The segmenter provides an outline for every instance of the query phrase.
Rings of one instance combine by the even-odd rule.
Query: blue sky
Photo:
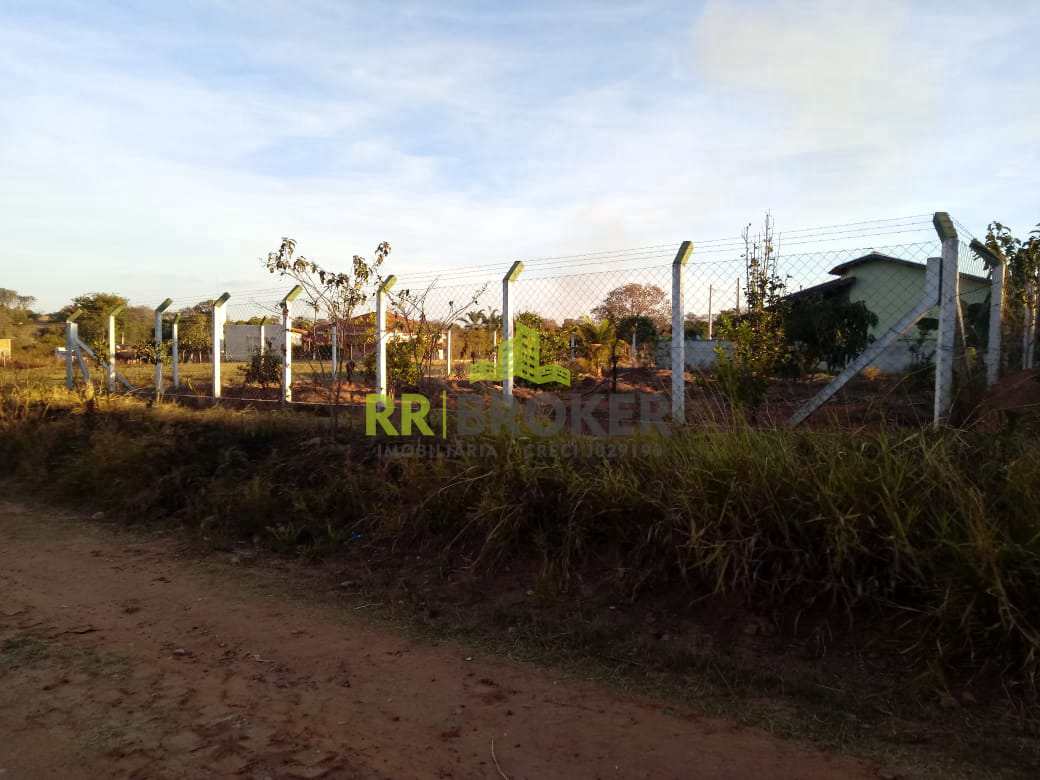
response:
[[[698,3],[364,4],[325,2],[43,3],[6,0],[0,9],[0,223],[4,238],[0,285],[38,296],[43,308],[55,309],[79,291],[114,290],[142,303],[270,282],[256,260],[289,234],[307,255],[338,267],[384,240],[391,241],[393,270],[424,269],[529,256],[729,236],[770,208],[780,229],[946,210],[979,234],[995,218],[1024,233],[1040,219],[1036,173],[1040,168],[1040,11],[1035,3],[1010,3],[992,11],[977,3]]]

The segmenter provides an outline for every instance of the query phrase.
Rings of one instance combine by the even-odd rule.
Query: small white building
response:
[[[237,324],[225,324],[224,329],[224,359],[230,361],[248,361],[255,352],[271,350],[280,356],[283,352],[284,335],[281,323],[273,322],[263,325]],[[291,338],[293,347],[299,347],[302,341],[301,333],[291,332]]]

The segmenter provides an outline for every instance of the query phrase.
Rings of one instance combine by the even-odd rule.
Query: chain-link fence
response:
[[[726,239],[695,241],[687,257],[677,241],[626,249],[400,273],[390,281],[386,272],[345,309],[288,280],[268,288],[230,291],[226,298],[187,297],[171,302],[163,316],[164,393],[274,402],[360,403],[369,392],[397,393],[436,382],[444,391],[529,396],[631,391],[669,396],[674,386],[686,388],[671,409],[688,423],[729,422],[735,409],[754,421],[775,424],[825,420],[857,425],[877,420],[918,425],[948,411],[951,401],[993,381],[992,360],[1005,367],[1023,357],[1027,318],[1016,303],[994,308],[994,262],[971,248],[971,233],[946,219],[957,238],[937,230],[939,215],[920,216],[796,230],[775,230],[768,218],[761,230]],[[155,393],[153,364],[116,350],[119,370],[142,394]],[[527,353],[520,374],[506,349],[508,335],[519,332]],[[959,305],[947,307],[955,338],[946,338],[939,298],[951,289]],[[375,311],[376,287],[386,281],[385,330],[380,332]],[[684,384],[672,385],[673,367],[684,368]],[[510,366],[518,378],[511,388],[502,387]],[[385,352],[383,379],[378,372],[380,344]],[[170,361],[176,327],[177,371]]]

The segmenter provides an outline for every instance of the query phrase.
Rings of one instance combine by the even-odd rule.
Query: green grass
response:
[[[522,441],[487,440],[494,456],[380,461],[370,439],[329,434],[329,420],[286,412],[198,411],[101,397],[86,405],[58,391],[7,387],[0,403],[0,468],[22,487],[80,504],[87,495],[96,506],[133,519],[172,518],[210,538],[259,538],[276,548],[324,555],[360,550],[420,558],[488,577],[508,566],[534,572],[536,588],[561,593],[594,586],[620,602],[667,597],[670,603],[732,605],[774,616],[784,632],[811,625],[830,634],[872,627],[894,632],[922,671],[934,664],[956,678],[992,679],[1018,696],[1035,694],[1040,630],[1040,446],[1034,434],[985,435],[962,431],[818,432],[754,430],[686,431],[660,441],[654,454],[607,459],[590,450],[572,457],[530,456]]]

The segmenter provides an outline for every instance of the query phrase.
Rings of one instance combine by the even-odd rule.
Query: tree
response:
[[[391,308],[397,319],[399,328],[406,338],[398,342],[397,350],[412,363],[408,371],[408,381],[402,382],[401,386],[418,384],[423,377],[430,376],[433,358],[445,330],[452,327],[463,318],[464,313],[477,303],[488,288],[486,283],[476,290],[459,306],[453,301],[447,301],[447,313],[434,320],[427,315],[427,300],[431,292],[436,289],[437,279],[422,289],[416,290],[407,289],[391,291],[388,296]],[[496,316],[501,322],[501,317],[494,313],[487,317]]]
[[[684,334],[687,339],[695,338],[700,339],[706,339],[708,334],[708,322],[706,318],[691,312],[686,314],[684,318]]]
[[[788,303],[784,312],[783,328],[791,347],[791,366],[797,374],[812,372],[823,361],[831,371],[842,368],[864,351],[874,339],[870,334],[870,328],[877,325],[878,317],[861,301],[853,303],[840,298],[813,295],[800,297]]]
[[[380,282],[379,270],[392,249],[386,241],[377,244],[371,262],[361,255],[353,255],[351,272],[327,270],[316,262],[296,253],[298,243],[290,237],[283,237],[277,250],[260,259],[261,265],[271,273],[293,281],[303,289],[303,301],[314,311],[314,322],[321,316],[331,325],[335,325],[341,337],[345,336],[352,323],[356,309],[366,303],[373,292],[372,287]],[[338,407],[342,389],[343,373],[336,371],[332,425],[335,430],[338,424]],[[324,378],[329,378],[323,363],[318,366],[318,373]]]
[[[1009,228],[998,222],[989,223],[985,242],[989,248],[1002,252],[1007,262],[1007,284],[1005,291],[1007,301],[1017,305],[1010,305],[1008,312],[1010,321],[1022,325],[1023,306],[1029,306],[1036,316],[1040,306],[1040,224],[1030,233],[1030,237],[1024,241],[1014,236]],[[1010,346],[1009,354],[1021,353],[1021,340],[1015,339]]]
[[[625,342],[619,338],[617,329],[614,323],[607,319],[596,321],[584,317],[578,324],[578,335],[585,349],[586,355],[598,376],[602,376],[602,369],[604,364],[609,364],[611,368],[611,391],[616,393],[617,385],[617,373],[618,365],[626,349]]]
[[[0,288],[0,338],[11,338],[15,349],[20,353],[41,353],[46,349],[58,345],[57,333],[52,329],[49,333],[41,328],[37,320],[37,315],[31,308],[36,300],[33,296],[21,295],[16,291]]]
[[[608,320],[616,324],[626,317],[639,316],[650,318],[658,330],[663,330],[670,317],[665,292],[660,287],[650,284],[629,283],[611,290],[599,305],[592,309],[593,317],[600,320]]]
[[[772,220],[767,212],[763,232],[751,239],[749,223],[741,233],[744,240],[745,286],[746,313],[739,315],[722,315],[719,325],[719,337],[730,342],[730,349],[716,346],[716,374],[723,390],[733,407],[748,409],[753,423],[772,379],[786,362],[788,350],[783,327],[785,305],[783,299],[785,284],[777,273]]]
[[[150,343],[154,340],[154,311],[144,306],[127,307],[127,298],[115,293],[96,292],[77,296],[71,303],[60,310],[59,315],[62,319],[69,317],[78,309],[84,311],[77,320],[80,338],[87,343],[99,344],[107,341],[107,327],[109,314],[118,307],[124,307],[116,316],[116,329],[124,343],[139,345]]]

